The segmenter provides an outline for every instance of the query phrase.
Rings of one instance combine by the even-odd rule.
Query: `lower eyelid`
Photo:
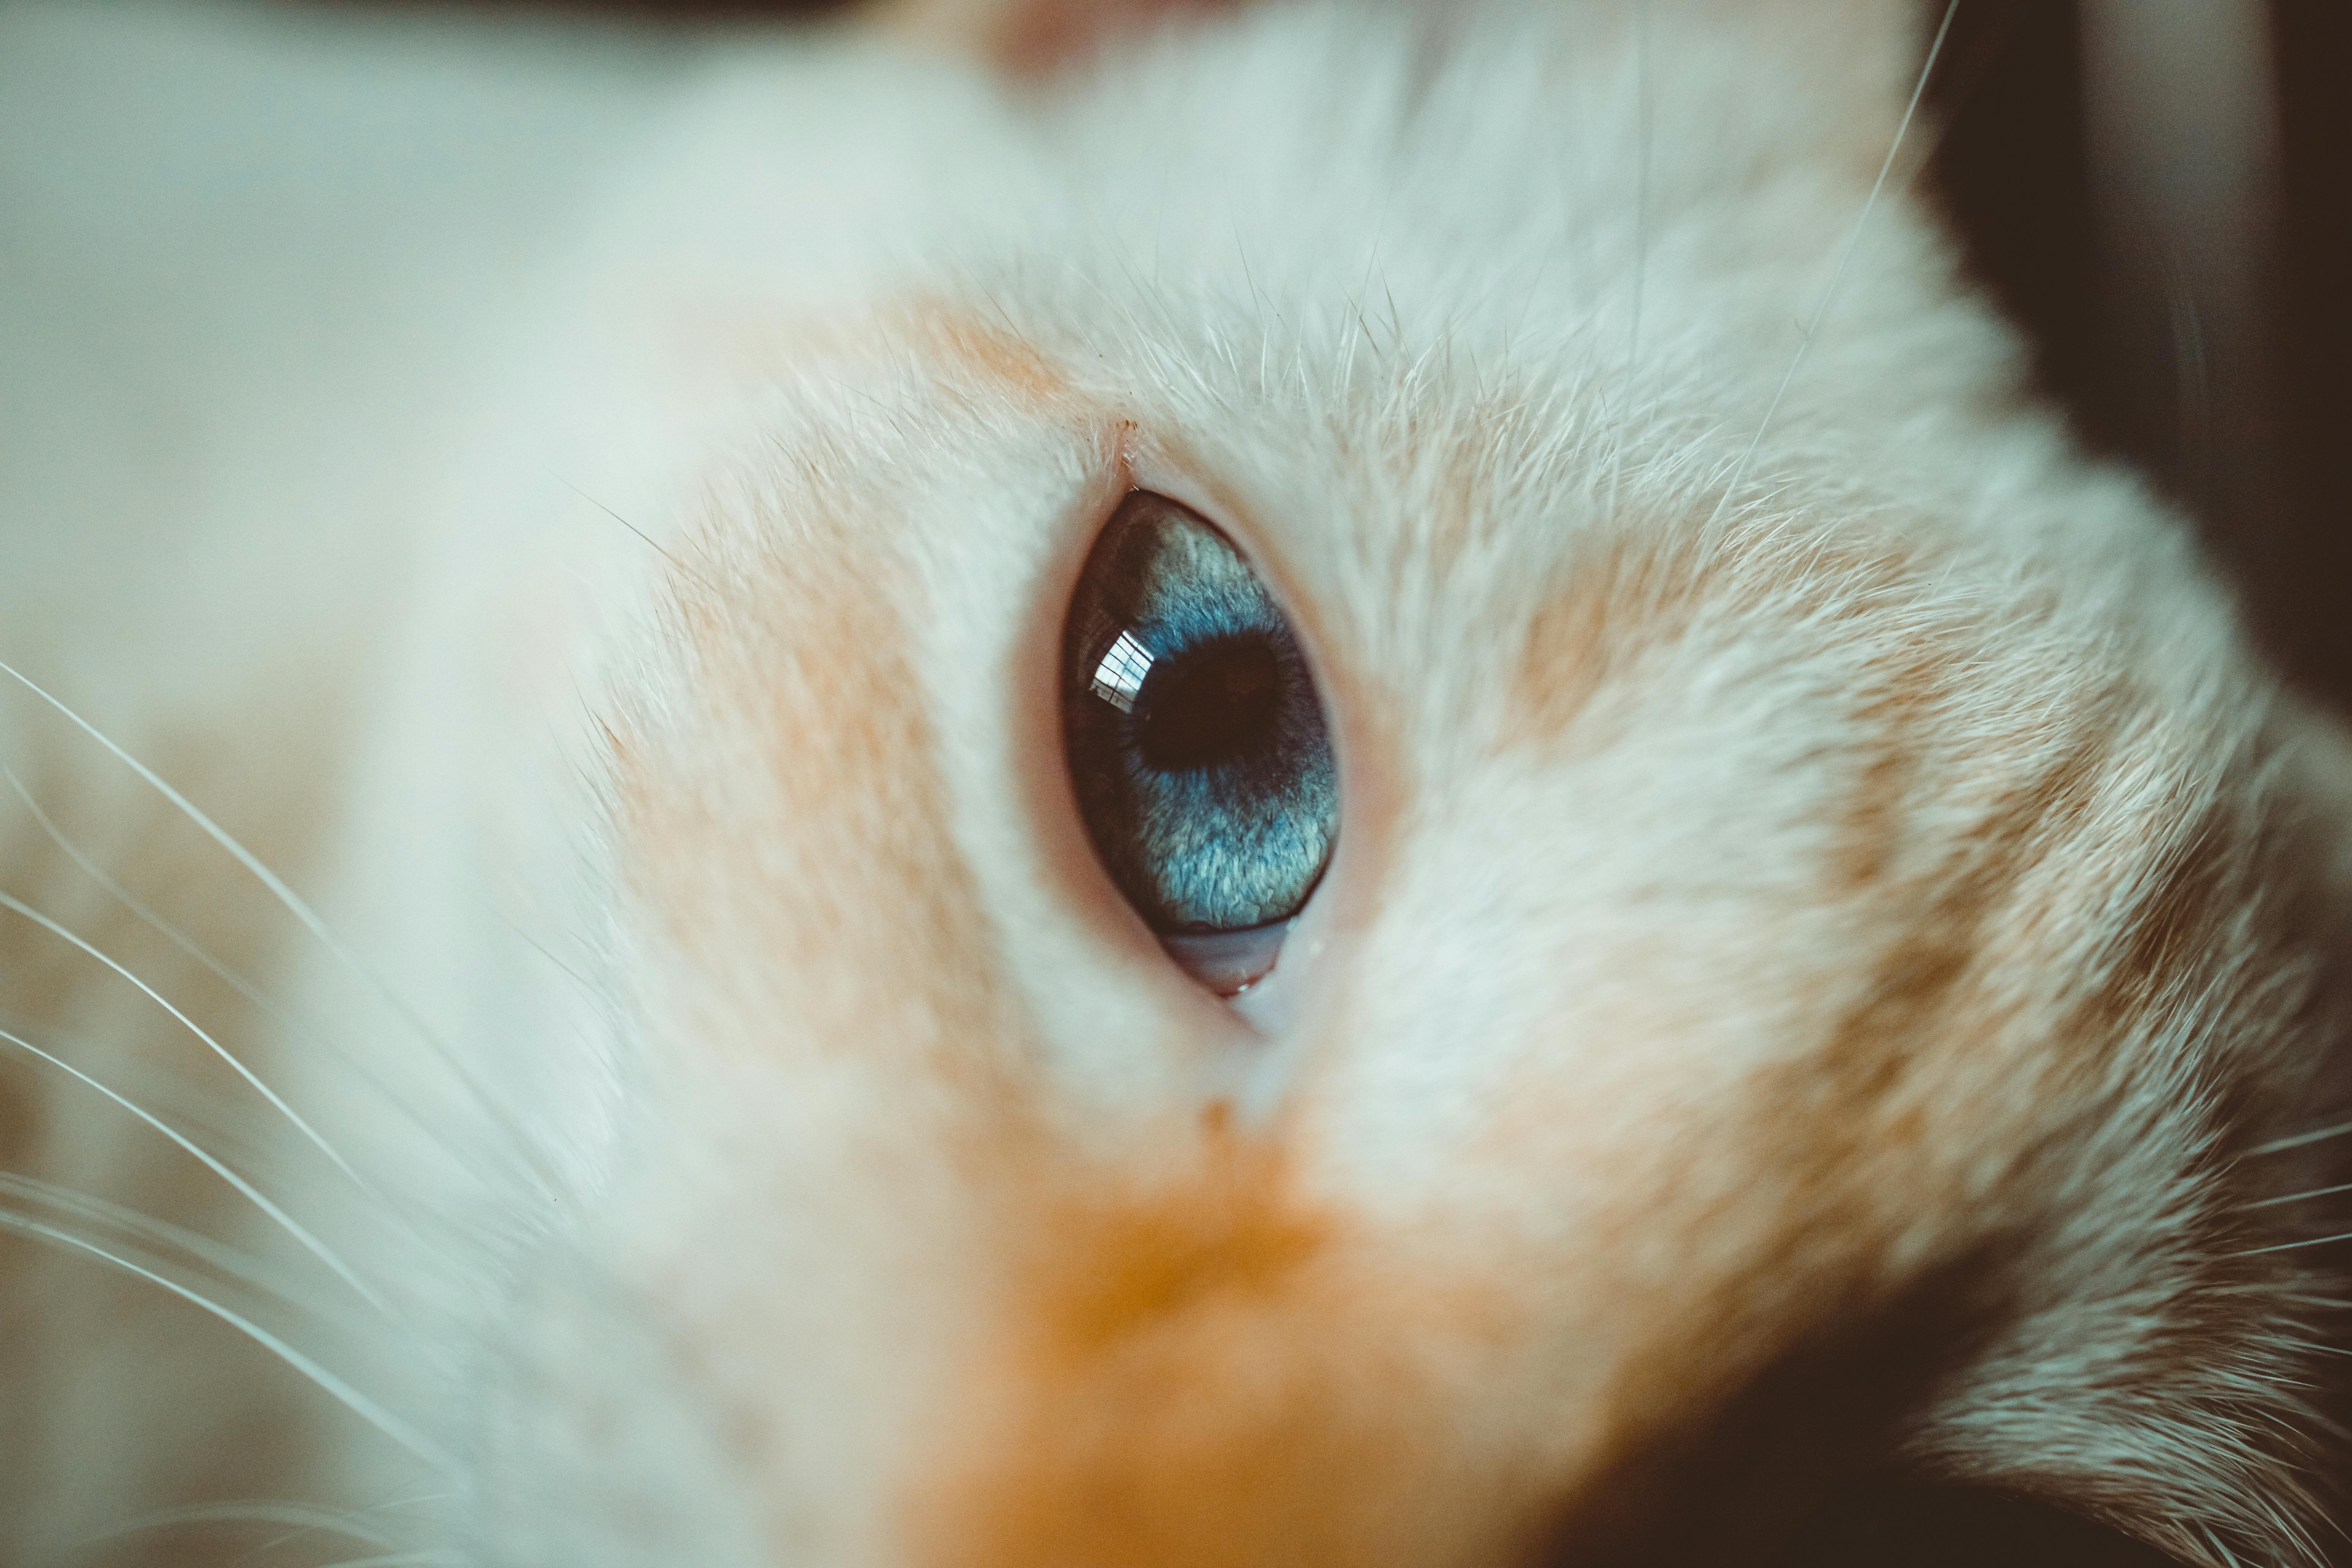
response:
[[[1287,920],[1245,930],[1193,934],[1167,933],[1160,939],[1171,958],[1203,986],[1224,997],[1235,996],[1256,984],[1272,971],[1293,922]]]

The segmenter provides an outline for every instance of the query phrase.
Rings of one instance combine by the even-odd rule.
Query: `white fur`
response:
[[[0,1023],[137,1100],[244,1173],[393,1303],[377,1313],[291,1237],[115,1106],[19,1052],[0,1142],[16,1168],[121,1208],[10,1187],[9,1283],[6,1554],[187,1561],[257,1536],[153,1511],[222,1502],[321,1529],[318,1561],[872,1565],[946,1559],[916,1502],[939,1477],[1021,1464],[1020,1390],[969,1379],[1023,1323],[1025,1180],[949,1156],[1016,1100],[1061,1189],[1181,1186],[1196,1112],[1221,1101],[1347,1229],[1363,1279],[1495,1289],[1492,1331],[1395,1328],[1375,1289],[1348,1323],[1402,1364],[1440,1447],[1392,1561],[1490,1562],[1545,1508],[1580,1521],[1632,1455],[1667,1451],[1766,1370],[1944,1275],[1986,1291],[1939,1371],[1873,1437],[1916,1473],[2042,1495],[2206,1564],[2328,1560],[2335,1254],[2301,1247],[2343,1205],[2244,1205],[2331,1182],[2339,1145],[2252,1152],[2341,1109],[2322,845],[2342,843],[2341,762],[2257,666],[2178,527],[2133,479],[2077,457],[1895,166],[1873,204],[1917,59],[1891,10],[1720,5],[1485,7],[1462,19],[1280,7],[1026,89],[855,37],[646,55],[517,36],[265,22],[247,12],[0,13],[0,181],[37,220],[0,233],[0,656],[173,783],[318,905],[290,913],[183,813],[26,686],[0,700],[0,755],[84,854],[284,1003],[257,1005],[121,908],[6,795],[0,883],[185,1004],[319,1128],[352,1180],[137,995],[16,916],[0,931]],[[1092,873],[1060,784],[1050,649],[1078,556],[1129,479],[1192,503],[1239,537],[1295,614],[1333,710],[1348,816],[1326,887],[1244,1018],[1190,989]],[[827,667],[793,627],[868,602],[896,616],[926,738],[887,778],[936,767],[935,820],[877,794],[794,816],[776,757],[856,742],[854,708],[780,740],[761,709],[825,713]],[[1590,701],[1546,730],[1513,675],[1619,544],[1741,592],[1612,588]],[[1823,879],[1890,733],[1900,745],[1877,869],[1853,889]],[[910,310],[984,332],[1053,384],[1033,400],[908,324]],[[203,1295],[315,1364],[332,1390],[154,1281],[105,1267],[71,1236]],[[908,953],[982,952],[970,971],[841,967],[901,933]],[[1832,1049],[1892,1064],[1886,1090],[1845,1104]],[[905,846],[939,857],[937,907],[890,880]],[[645,814],[728,824],[720,846],[639,835]],[[2007,880],[1967,900],[2008,832]]]

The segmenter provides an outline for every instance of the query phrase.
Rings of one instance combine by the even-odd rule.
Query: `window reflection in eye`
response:
[[[1265,928],[1292,918],[1314,890],[1337,832],[1337,782],[1321,706],[1287,620],[1224,535],[1188,509],[1152,492],[1134,491],[1121,504],[1089,552],[1064,632],[1062,697],[1066,752],[1081,815],[1099,858],[1128,900],[1163,938],[1192,939]]]
[[[1153,662],[1153,657],[1137,641],[1131,630],[1121,629],[1112,646],[1097,664],[1089,685],[1092,694],[1115,705],[1122,713],[1132,713],[1138,695]]]

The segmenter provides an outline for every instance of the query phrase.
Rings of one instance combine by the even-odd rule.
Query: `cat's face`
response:
[[[1861,212],[1868,177],[1805,166],[1765,199],[1743,163],[1708,193],[1682,163],[1658,175],[1661,208],[1610,230],[1657,248],[1637,334],[1615,264],[1544,266],[1517,218],[1432,238],[1458,198],[1411,137],[1482,78],[1438,74],[1388,166],[1333,178],[1379,189],[1203,238],[1196,170],[1150,163],[1160,216],[1080,231],[1014,214],[955,268],[797,342],[746,418],[677,492],[657,610],[626,649],[598,755],[636,1063],[620,1182],[572,1243],[593,1284],[554,1286],[520,1321],[555,1371],[528,1387],[507,1479],[610,1547],[657,1492],[709,1535],[795,1562],[949,1564],[1497,1564],[1544,1548],[1736,1561],[1851,1473],[1886,1462],[2048,1495],[2190,1552],[2302,1507],[2286,1454],[2243,1391],[2285,1379],[2284,1264],[2250,1261],[2216,1105],[2265,1106],[2280,1033],[2256,937],[2192,902],[2254,851],[2233,784],[2254,720],[2222,619],[2128,487],[2074,468],[2038,422],[2000,411],[2000,336],[1944,286],[1916,213],[1887,212],[1889,264],[1785,403],[1786,334],[1842,254],[1819,220]],[[1221,530],[1278,614],[1319,715],[1337,802],[1330,851],[1259,914],[1306,897],[1263,978],[1231,1000],[1171,954],[1132,884],[1185,849],[1181,800],[1116,874],[1066,712],[1103,695],[1071,675],[1071,626],[1105,525],[1139,504]],[[1616,65],[1560,79],[1605,142],[1642,103]],[[1305,182],[1323,147],[1272,112],[1264,157]],[[1301,26],[1251,46],[1305,71],[1349,56]]]

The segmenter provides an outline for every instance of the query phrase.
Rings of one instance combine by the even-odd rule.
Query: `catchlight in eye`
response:
[[[1066,751],[1080,814],[1100,859],[1125,897],[1202,983],[1230,994],[1270,967],[1283,925],[1300,910],[1321,875],[1337,832],[1338,783],[1319,700],[1291,628],[1265,588],[1224,535],[1195,513],[1163,496],[1131,491],[1106,526],[1085,563],[1066,625],[1061,669]]]

